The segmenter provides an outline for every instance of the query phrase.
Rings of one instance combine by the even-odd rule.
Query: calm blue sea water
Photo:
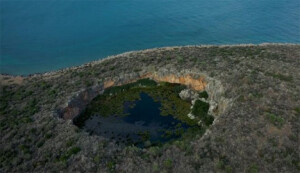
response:
[[[294,0],[92,0],[0,0],[0,28],[1,53],[0,68],[1,73],[18,74],[26,74],[49,71],[84,63],[111,55],[127,51],[166,46],[198,44],[225,44],[246,43],[283,42],[300,43],[300,0]]]

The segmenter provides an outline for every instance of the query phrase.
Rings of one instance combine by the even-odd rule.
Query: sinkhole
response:
[[[97,96],[90,102],[81,114],[73,119],[73,123],[91,135],[98,135],[110,140],[114,141],[119,144],[130,145],[134,145],[140,147],[147,147],[157,145],[161,145],[166,142],[177,140],[183,138],[191,133],[200,132],[212,124],[214,117],[208,114],[209,107],[209,103],[204,100],[208,97],[207,92],[190,92],[188,96],[182,97],[182,92],[188,90],[186,86],[179,84],[164,82],[158,82],[148,79],[141,79],[133,83],[107,88],[104,93]]]

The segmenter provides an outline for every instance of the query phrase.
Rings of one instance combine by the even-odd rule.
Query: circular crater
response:
[[[162,145],[167,142],[189,138],[198,134],[202,135],[211,126],[218,115],[225,111],[229,104],[228,100],[222,97],[223,89],[219,82],[207,77],[201,77],[195,78],[190,75],[185,75],[177,77],[173,75],[148,77],[150,75],[142,75],[144,76],[130,82],[116,82],[113,80],[109,80],[103,83],[103,85],[95,86],[80,92],[69,101],[68,106],[60,111],[60,116],[65,119],[71,119],[74,125],[78,126],[82,131],[86,131],[90,135],[97,135],[121,145],[134,145],[142,148],[152,146]]]
[[[165,82],[156,82],[150,79],[141,79],[135,82],[119,86],[110,87],[105,90],[104,93],[97,96],[90,102],[82,113],[73,120],[74,124],[93,135],[98,135],[121,144],[128,145],[134,145],[140,147],[145,147],[162,144],[169,141],[175,140],[189,133],[201,133],[204,129],[208,127],[213,123],[214,117],[208,113],[209,108],[209,104],[207,100],[208,96],[207,91],[197,92],[189,89],[184,85]]]

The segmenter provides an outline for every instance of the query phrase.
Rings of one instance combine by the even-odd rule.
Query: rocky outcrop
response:
[[[104,89],[107,88],[111,87],[115,85],[115,82],[112,80],[107,80],[109,81],[105,81],[103,87]]]
[[[207,83],[205,90],[206,90],[209,96],[208,101],[210,105],[209,111],[209,115],[210,114],[216,117],[217,115],[224,114],[226,110],[230,107],[233,101],[230,99],[224,97],[225,90],[223,86],[220,81],[217,80],[210,77],[206,77]]]
[[[171,74],[172,75],[161,76],[157,74],[154,74],[151,76],[154,80],[159,81],[173,83],[177,83],[185,85],[197,91],[203,91],[205,88],[207,84],[205,81],[204,77],[201,77],[195,78],[191,76],[193,75],[189,74],[182,76],[178,76]]]
[[[140,79],[149,78],[154,80],[158,82],[163,82],[176,83],[188,86],[190,88],[197,91],[204,91],[207,84],[205,80],[204,76],[198,75],[193,76],[193,74],[178,74],[177,75],[175,71],[173,75],[172,72],[167,73],[158,71],[160,72],[148,72],[143,74],[139,74],[135,73],[136,74],[130,74],[126,75],[124,74],[119,77],[117,77],[113,79],[109,79],[105,80],[104,84],[104,88],[109,88],[107,87],[122,85],[126,83],[129,83],[134,82]]]
[[[97,86],[81,91],[74,95],[69,101],[66,107],[58,111],[59,117],[60,117],[66,120],[72,119],[79,115],[86,107],[88,103],[92,101],[92,99],[96,97],[97,95],[102,93],[104,91],[103,86]]]
[[[179,94],[180,98],[184,100],[189,100],[189,101],[197,99],[199,96],[200,95],[196,92],[190,89],[186,89],[182,90]]]

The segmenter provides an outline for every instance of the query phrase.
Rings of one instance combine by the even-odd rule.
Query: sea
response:
[[[159,47],[212,44],[216,45],[231,44],[244,44],[251,43],[256,44],[269,42],[282,43],[300,43],[300,0],[0,0],[0,73],[16,75],[26,75],[51,71],[78,65],[128,51],[140,50]]]

